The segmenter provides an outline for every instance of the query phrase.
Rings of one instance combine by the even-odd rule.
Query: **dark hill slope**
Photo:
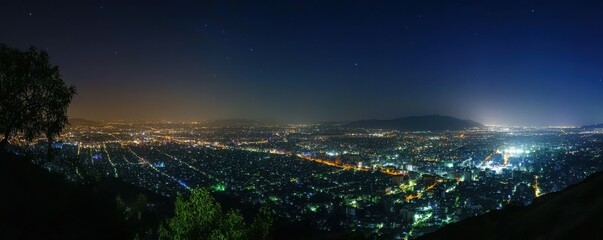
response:
[[[142,239],[156,239],[155,233],[147,234],[149,229],[156,230],[160,221],[173,214],[173,199],[169,199],[113,178],[101,178],[85,184],[65,181],[63,177],[46,171],[39,166],[32,164],[28,157],[17,156],[0,151],[0,239],[134,239],[137,234]],[[279,218],[275,223],[272,235],[274,239],[360,239],[357,234],[346,234],[342,232],[324,232],[316,229],[308,222],[294,224]],[[140,193],[148,197],[148,202],[154,204],[153,211],[144,212],[140,221],[135,213],[129,220],[124,220],[124,214],[118,210],[116,196],[119,195],[130,207]],[[224,211],[240,208],[248,221],[257,214],[257,207],[240,203],[238,199],[225,194],[215,194],[215,198],[222,206]]]
[[[453,117],[436,115],[430,115],[426,116],[418,116],[399,118],[388,120],[364,120],[352,122],[346,125],[347,127],[356,128],[383,129],[391,129],[403,131],[441,131],[448,130],[452,131],[473,128],[481,128],[483,125],[474,121],[458,119]]]
[[[101,126],[101,123],[85,119],[79,118],[73,118],[69,119],[69,124],[72,126]]]
[[[27,158],[13,155],[0,150],[0,239],[132,239],[137,234],[157,225],[158,219],[154,214],[144,211],[141,220],[129,221],[124,220],[124,214],[117,209],[116,198],[118,194],[127,202],[133,200],[137,194],[143,193],[152,199],[156,196],[114,179],[109,179],[93,183],[83,184],[78,184],[65,181],[61,176],[50,173],[31,163]]]
[[[449,225],[431,234],[427,234],[419,239],[603,239],[603,171],[592,175],[580,183],[573,185],[562,191],[545,195],[534,200],[531,205],[524,207],[511,207],[498,211],[491,212],[482,216],[474,217]]]

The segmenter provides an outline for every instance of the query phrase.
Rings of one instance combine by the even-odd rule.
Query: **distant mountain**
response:
[[[603,239],[603,233],[603,197],[603,192],[601,188],[603,184],[603,172],[599,172],[590,176],[583,181],[558,192],[552,193],[536,198],[531,205],[523,207],[509,207],[502,210],[492,211],[484,215],[469,218],[459,222],[448,225],[432,233],[426,234],[419,239],[516,239]]]
[[[241,118],[227,118],[223,119],[217,119],[209,121],[211,123],[255,123],[259,122],[258,120]]]
[[[232,127],[236,126],[240,127],[245,126],[250,126],[255,125],[260,123],[260,121],[249,119],[230,118],[232,119],[218,119],[212,120],[205,122],[206,127],[207,126],[218,127]]]
[[[480,123],[468,120],[464,120],[448,116],[434,115],[428,115],[426,116],[416,116],[392,119],[390,120],[378,120],[374,119],[370,120],[364,120],[352,122],[346,125],[347,127],[354,128],[387,129],[391,129],[405,131],[428,131],[459,130],[485,127]]]
[[[73,126],[93,126],[100,125],[100,123],[98,122],[93,121],[81,118],[70,118],[69,120],[69,124]]]
[[[603,129],[603,122],[602,124],[597,124],[584,126],[581,128],[590,129]]]
[[[227,118],[225,119],[217,119],[211,120],[204,122],[207,126],[222,127],[229,127],[240,126],[238,127],[248,126],[268,124],[277,124],[284,123],[278,120],[265,118],[266,119],[257,119],[235,118]]]

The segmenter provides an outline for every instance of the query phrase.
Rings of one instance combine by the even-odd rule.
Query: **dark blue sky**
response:
[[[60,66],[66,81],[77,86],[79,91],[70,109],[70,116],[94,119],[157,119],[190,120],[237,117],[311,121],[401,117],[410,115],[441,114],[476,120],[488,124],[558,125],[603,122],[603,4],[599,1],[349,1],[214,1],[20,1],[0,2],[0,42],[21,48],[33,45],[48,51],[52,62]]]

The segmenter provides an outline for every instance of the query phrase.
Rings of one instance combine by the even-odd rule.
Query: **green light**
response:
[[[217,185],[213,185],[212,188],[213,190],[218,192],[222,192],[226,190],[226,185],[222,184],[215,184]]]

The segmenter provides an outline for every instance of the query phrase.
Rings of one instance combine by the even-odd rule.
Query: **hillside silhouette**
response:
[[[603,129],[603,123],[599,124],[596,124],[584,126],[581,127],[584,129]]]
[[[473,217],[444,227],[432,233],[425,235],[419,239],[553,239],[603,239],[603,189],[603,172],[599,172],[590,176],[583,181],[558,192],[548,194],[535,199],[532,204],[524,207],[511,206],[499,211],[493,211],[481,216]]]
[[[144,238],[144,232],[158,224],[159,220],[156,214],[145,210],[140,210],[141,216],[129,220],[125,219],[124,211],[119,208],[116,201],[118,195],[129,207],[141,193],[147,198],[156,201],[159,196],[115,179],[104,179],[89,183],[75,183],[66,181],[62,176],[51,173],[35,165],[26,157],[0,151],[0,213],[0,239],[132,239],[137,235]]]
[[[357,128],[382,129],[390,129],[404,131],[438,131],[451,130],[449,131],[462,130],[472,128],[480,128],[484,126],[480,123],[468,120],[464,120],[448,116],[434,115],[429,115],[425,116],[415,116],[385,120],[376,120],[378,119],[356,121],[347,124],[346,127]]]

